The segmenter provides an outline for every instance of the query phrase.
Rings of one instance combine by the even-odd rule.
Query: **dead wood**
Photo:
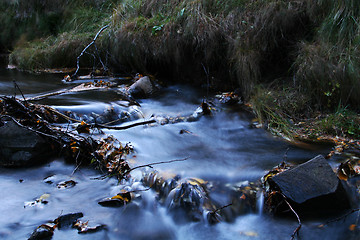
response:
[[[76,78],[80,67],[80,57],[85,53],[88,48],[94,44],[95,44],[95,42],[101,33],[111,25],[107,25],[103,27],[97,32],[97,33],[92,41],[93,42],[91,42],[85,47],[77,58],[77,67],[75,73],[71,76],[71,80],[73,78]],[[100,61],[102,64],[101,58]],[[104,64],[103,67],[105,67]]]
[[[124,126],[110,126],[99,124],[90,124],[90,127],[100,128],[104,128],[112,130],[123,130],[138,126],[143,125],[154,123],[157,121],[153,119],[145,121],[144,121],[131,124]]]

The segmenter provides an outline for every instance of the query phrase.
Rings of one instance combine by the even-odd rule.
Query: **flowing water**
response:
[[[141,200],[120,208],[101,207],[97,202],[103,198],[114,196],[121,188],[116,179],[93,180],[102,174],[93,168],[81,167],[74,173],[75,165],[67,164],[61,159],[55,159],[44,165],[25,169],[10,169],[0,168],[0,239],[27,239],[36,227],[52,220],[63,214],[78,212],[83,212],[85,221],[89,219],[89,225],[106,224],[107,228],[96,233],[78,234],[75,229],[56,230],[52,239],[288,239],[297,226],[296,218],[282,219],[274,218],[263,213],[263,197],[259,195],[258,211],[238,216],[231,222],[224,222],[214,225],[210,225],[203,221],[197,222],[179,222],[155,199],[156,193],[151,190],[143,192]],[[250,128],[251,114],[237,109],[224,108],[211,117],[204,117],[197,121],[150,127],[140,126],[121,131],[104,130],[106,134],[111,134],[124,143],[130,142],[134,147],[136,152],[130,161],[133,166],[189,157],[188,160],[153,166],[160,172],[172,172],[184,177],[195,177],[224,184],[233,184],[244,181],[257,181],[270,169],[282,161],[286,152],[288,162],[301,163],[319,154],[326,154],[331,147],[327,146],[297,146],[291,145],[271,135],[263,129]],[[203,92],[187,86],[177,85],[166,88],[154,98],[140,100],[142,116],[148,118],[152,115],[184,116],[192,114],[202,101]],[[77,85],[60,82],[62,75],[50,74],[33,75],[13,70],[0,70],[0,95],[14,95],[15,90],[13,80],[17,83],[25,96],[32,96],[71,87]],[[100,114],[109,107],[123,108],[115,91],[99,90],[85,93],[70,93],[52,97],[41,102],[60,110],[69,110],[84,114],[95,112]],[[316,227],[326,219],[303,222],[300,233],[301,239],[348,239],[354,237],[347,227],[355,221],[354,216],[322,228]],[[48,203],[37,206],[23,206],[27,203],[45,194],[49,194]],[[67,180],[73,180],[78,183],[73,188],[59,189],[55,184]],[[43,180],[49,176],[53,179],[51,184]],[[140,170],[131,173],[135,176],[140,175]],[[181,130],[187,130],[185,134],[180,134]],[[17,98],[22,96],[16,91]]]

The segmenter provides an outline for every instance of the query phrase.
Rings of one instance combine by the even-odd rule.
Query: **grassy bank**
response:
[[[99,0],[74,1],[68,0],[37,0],[21,1],[1,0],[0,11],[0,19],[4,24],[4,28],[0,28],[0,51],[5,52],[11,52],[10,61],[21,69],[32,70],[47,68],[51,68],[72,67],[76,66],[76,58],[82,50],[91,40],[98,29],[111,21],[111,15],[115,4],[113,1]],[[83,57],[84,66],[91,66],[93,57],[91,53]]]
[[[269,128],[289,136],[294,135],[295,130],[304,119],[318,119],[319,122],[310,123],[333,135],[340,134],[349,137],[359,137],[359,132],[351,130],[359,126],[358,121],[360,81],[358,79],[360,67],[358,44],[360,39],[360,2],[354,0],[342,1],[320,0],[194,0],[190,1],[180,0],[171,1],[163,0],[137,0],[107,1],[93,0],[86,1],[40,1],[47,3],[29,9],[24,1],[5,1],[22,28],[14,28],[8,19],[11,14],[0,16],[8,25],[6,34],[2,34],[1,45],[12,50],[10,59],[21,68],[28,69],[51,67],[75,67],[76,57],[101,27],[109,23],[111,27],[103,33],[97,41],[99,51],[90,53],[98,54],[114,72],[136,72],[149,73],[168,79],[200,85],[209,85],[214,90],[228,90],[239,89],[245,99],[250,101],[260,120],[268,123]],[[85,67],[99,66],[95,59],[89,53],[80,63]],[[348,129],[333,131],[320,122],[334,121]],[[346,111],[346,123],[333,120],[342,115],[337,113]],[[15,41],[9,46],[8,36],[14,36]],[[15,10],[21,5],[23,10]]]

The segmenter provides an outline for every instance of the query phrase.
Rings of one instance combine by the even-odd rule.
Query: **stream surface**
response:
[[[107,228],[96,233],[78,234],[75,229],[55,230],[53,239],[207,239],[289,239],[298,224],[296,218],[280,219],[256,212],[240,215],[231,223],[223,222],[212,226],[204,222],[194,222],[178,223],[165,208],[155,200],[156,193],[151,190],[142,193],[142,201],[119,208],[103,207],[97,203],[100,199],[116,195],[121,187],[115,178],[107,178],[103,180],[92,180],[102,174],[98,170],[82,166],[74,172],[76,165],[66,164],[61,158],[54,159],[45,165],[24,169],[14,169],[0,168],[0,239],[27,239],[36,227],[55,219],[63,214],[78,212],[83,212],[85,221],[89,219],[89,225],[106,224]],[[233,184],[243,181],[257,181],[270,169],[280,163],[287,152],[287,162],[302,163],[320,154],[326,154],[332,146],[294,146],[271,135],[263,129],[249,128],[252,118],[249,113],[235,109],[223,108],[210,117],[202,117],[199,121],[178,123],[152,127],[140,126],[121,131],[103,130],[107,134],[112,134],[123,143],[132,143],[136,153],[129,162],[134,166],[189,157],[187,161],[160,164],[153,167],[160,172],[173,172],[183,177],[194,177],[225,184]],[[153,98],[140,100],[142,114],[147,120],[152,115],[184,116],[192,114],[201,103],[204,96],[203,91],[180,85],[175,85],[166,88]],[[61,81],[63,74],[30,74],[13,70],[0,70],[0,95],[13,96],[15,91],[13,80],[17,83],[25,96],[33,96],[76,86],[76,83],[66,84]],[[70,93],[51,97],[40,102],[51,106],[61,111],[68,110],[84,114],[96,113],[100,114],[109,107],[122,108],[116,92],[111,90],[99,90],[90,92]],[[353,215],[345,219],[322,228],[316,227],[328,219],[304,221],[300,233],[301,239],[357,239],[347,227],[355,221]],[[48,204],[24,207],[25,203],[36,199],[45,194],[49,194]],[[77,182],[76,186],[66,189],[56,188],[56,183],[66,180],[73,180]],[[43,180],[51,175],[54,181],[51,185]],[[140,170],[132,172],[135,177],[140,174]],[[21,99],[21,94],[16,90],[16,96]],[[181,129],[191,133],[180,134]],[[334,167],[337,162],[330,162]]]

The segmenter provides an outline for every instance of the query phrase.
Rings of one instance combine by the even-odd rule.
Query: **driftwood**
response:
[[[59,91],[48,93],[40,95],[37,96],[24,99],[26,101],[35,101],[44,99],[48,97],[55,96],[68,93],[79,92],[86,91],[90,90],[103,89],[107,88],[109,86],[97,86],[90,84],[84,84],[84,83],[70,89],[59,90]]]

